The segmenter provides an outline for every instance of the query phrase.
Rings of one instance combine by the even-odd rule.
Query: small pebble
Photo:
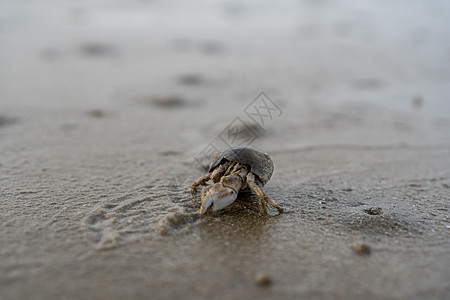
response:
[[[112,56],[118,53],[115,48],[115,47],[109,44],[104,43],[100,42],[88,42],[82,45],[81,44],[80,51],[81,53],[87,56],[95,57],[108,56]]]
[[[178,80],[181,84],[186,85],[198,85],[202,83],[203,82],[203,78],[200,75],[196,74],[185,74],[180,76],[179,76]]]
[[[371,215],[380,215],[384,213],[385,212],[381,209],[383,208],[375,207],[371,207],[373,208],[364,209],[364,212]]]
[[[175,107],[179,107],[185,105],[185,101],[181,97],[175,96],[156,96],[152,98],[152,104],[160,107],[164,107],[168,108]]]
[[[255,284],[257,284],[259,286],[269,286],[272,282],[272,281],[269,275],[265,273],[259,272],[255,274],[254,278]]]
[[[106,114],[103,110],[99,109],[94,109],[86,111],[86,113],[89,117],[96,118],[102,118],[106,116]]]
[[[371,251],[371,249],[367,244],[359,243],[353,243],[351,247],[354,252],[359,255],[369,255]]]

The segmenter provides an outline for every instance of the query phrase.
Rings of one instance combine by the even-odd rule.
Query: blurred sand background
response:
[[[117,1],[31,1],[1,0],[0,13],[0,299],[448,299],[450,295],[450,4],[445,1],[347,1],[343,0],[263,1]],[[256,196],[244,193],[229,210],[200,219],[195,214],[200,205],[187,190],[192,181],[205,173],[206,159],[198,163],[210,143],[223,150],[231,140],[223,135],[234,123],[251,130],[250,143],[267,151],[274,161],[276,171],[264,190],[287,211],[279,216],[272,208],[269,216],[259,216]],[[245,113],[262,90],[279,107],[261,128]],[[370,247],[370,252],[358,249],[361,244]]]

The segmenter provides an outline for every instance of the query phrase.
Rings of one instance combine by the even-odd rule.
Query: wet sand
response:
[[[448,50],[450,29],[444,7],[418,2],[401,1],[381,7],[375,0],[363,5],[329,1],[250,5],[228,2],[190,6],[175,1],[176,7],[156,1],[123,4],[119,1],[83,5],[45,1],[39,4],[1,3],[0,29],[0,202],[0,299],[125,299],[402,299],[447,299],[450,295],[450,122]],[[248,143],[268,151],[275,165],[275,173],[264,189],[285,211],[282,215],[270,207],[268,216],[259,216],[256,195],[242,192],[235,204],[213,216],[198,217],[199,202],[189,193],[190,182],[204,174],[212,144],[220,150],[237,143]],[[403,16],[398,9],[407,5],[410,10]],[[253,114],[256,106],[265,117]],[[263,90],[265,103],[257,97]],[[233,129],[244,134],[233,137]]]

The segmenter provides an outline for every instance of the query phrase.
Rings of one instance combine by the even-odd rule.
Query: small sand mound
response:
[[[189,225],[194,223],[200,219],[200,215],[193,213],[188,213],[174,212],[163,217],[158,223],[156,227],[157,232],[162,236],[166,236],[171,234],[175,231],[184,228]]]

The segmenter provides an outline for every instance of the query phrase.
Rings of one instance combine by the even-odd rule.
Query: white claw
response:
[[[206,197],[201,197],[202,199],[202,204],[199,212],[200,214],[204,214],[206,212],[213,202],[212,195],[210,193],[206,193],[209,194],[204,196]]]
[[[236,197],[237,197],[236,193],[232,190],[230,189],[226,195],[224,195],[220,198],[215,200],[214,203],[213,207],[213,211],[216,211],[224,208],[228,206],[235,201]]]
[[[221,182],[216,183],[209,189],[205,193],[201,195],[202,204],[199,213],[204,214],[210,207],[212,204],[212,211],[216,211],[224,208],[228,206],[235,201],[237,195],[236,191],[229,187],[224,186]]]

